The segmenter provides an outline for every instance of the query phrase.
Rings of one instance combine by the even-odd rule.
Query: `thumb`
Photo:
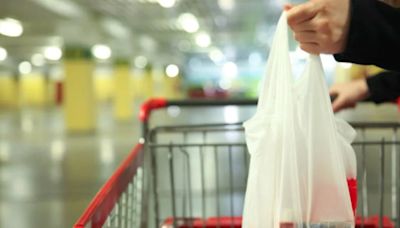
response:
[[[344,97],[339,95],[334,101],[332,105],[332,108],[335,113],[341,110],[346,107],[346,101]]]
[[[335,86],[332,86],[329,91],[329,95],[331,100],[331,102],[335,101],[339,94],[340,93],[336,90]]]
[[[329,95],[332,96],[337,96],[338,94],[338,92],[334,84],[329,90]]]

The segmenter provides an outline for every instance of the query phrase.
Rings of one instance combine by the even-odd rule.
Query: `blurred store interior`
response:
[[[164,97],[168,99],[228,99],[232,98],[249,99],[257,97],[258,83],[264,71],[276,23],[281,12],[283,1],[277,0],[0,0],[0,228],[42,227],[71,227],[95,193],[137,142],[140,135],[140,124],[137,118],[140,104],[150,97]],[[236,108],[222,109],[198,110],[190,115],[180,116],[179,107],[165,111],[156,121],[163,123],[204,120],[204,112],[210,118],[205,121],[242,121],[250,116],[239,113]],[[396,105],[388,104],[377,106],[370,104],[361,104],[355,109],[338,113],[349,120],[398,120],[399,116]],[[336,63],[332,56],[322,56],[328,84],[350,80],[360,74],[358,67],[345,63]],[[291,59],[296,75],[301,72],[307,57],[292,41]]]

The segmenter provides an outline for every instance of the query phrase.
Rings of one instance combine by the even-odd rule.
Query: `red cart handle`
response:
[[[257,104],[257,100],[230,99],[222,100],[209,99],[187,100],[168,100],[164,98],[153,98],[146,101],[141,107],[140,111],[139,118],[143,123],[147,123],[152,112],[154,110],[169,107],[167,106],[190,107],[194,107],[215,106],[238,105],[242,106],[243,105],[252,105],[252,106]]]
[[[167,100],[163,98],[153,98],[148,100],[144,103],[143,103],[140,109],[139,118],[142,122],[147,122],[150,116],[152,111],[158,109],[163,108],[167,106]]]

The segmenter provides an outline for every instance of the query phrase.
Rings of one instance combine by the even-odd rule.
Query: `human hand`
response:
[[[331,87],[329,92],[331,96],[336,97],[333,102],[332,107],[334,112],[337,112],[343,109],[348,108],[354,108],[359,101],[363,100],[369,96],[369,91],[368,86],[365,79],[359,79],[346,83],[335,84]]]
[[[293,30],[295,39],[300,43],[300,48],[312,54],[321,54],[319,53],[334,54],[343,52],[345,48],[349,26],[349,16],[350,0],[311,0],[307,2],[295,6],[287,4],[284,8],[287,13],[288,24]]]

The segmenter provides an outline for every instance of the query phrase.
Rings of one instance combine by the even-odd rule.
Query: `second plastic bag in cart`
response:
[[[345,121],[335,118],[331,105],[320,57],[310,54],[303,73],[297,80],[293,76],[289,57],[288,34],[288,27],[285,13],[283,13],[278,23],[267,65],[266,74],[264,78],[255,115],[249,120],[244,123],[247,147],[251,156],[250,165],[243,216],[243,228],[311,227],[313,225],[320,227],[353,227],[357,193],[356,188],[356,161],[355,154],[351,146],[356,134],[354,129]]]

